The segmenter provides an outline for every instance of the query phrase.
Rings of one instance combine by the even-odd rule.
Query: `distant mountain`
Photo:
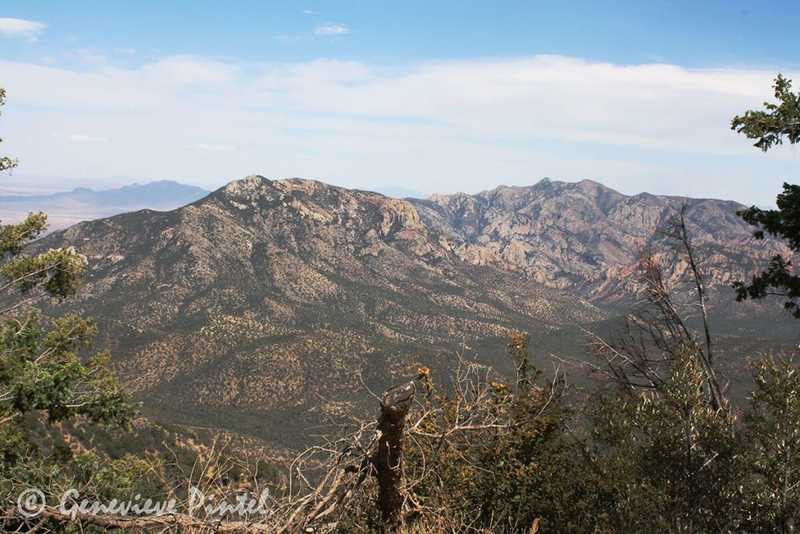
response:
[[[593,182],[570,183],[544,182],[528,187],[504,187],[476,195],[452,195],[423,200],[401,200],[301,179],[275,180],[254,176],[235,182],[191,204],[169,212],[144,210],[80,224],[47,237],[40,246],[76,245],[89,258],[90,269],[77,299],[64,305],[98,319],[101,346],[111,350],[124,381],[143,401],[147,413],[161,419],[254,434],[292,446],[304,442],[307,427],[337,416],[354,403],[367,402],[361,380],[375,391],[413,375],[417,365],[430,366],[440,378],[458,351],[510,373],[511,367],[504,353],[507,336],[513,331],[529,332],[538,365],[549,368],[548,354],[584,358],[583,328],[600,328],[620,312],[612,293],[630,294],[637,254],[674,207],[688,201],[688,216],[701,254],[707,258],[728,336],[722,345],[745,351],[763,344],[764,329],[747,315],[754,309],[731,304],[728,268],[742,273],[759,263],[776,245],[755,251],[748,244],[749,228],[734,215],[738,205],[722,201],[678,199],[648,195],[628,197]],[[734,366],[742,367],[741,359],[727,359]],[[771,317],[773,331],[781,323]]]
[[[400,186],[382,186],[374,188],[374,191],[389,197],[398,198],[425,198],[424,194],[416,190]]]
[[[31,211],[45,211],[48,215],[51,231],[67,227],[80,221],[100,218],[140,209],[171,210],[204,197],[208,192],[200,188],[166,180],[140,184],[136,183],[116,189],[98,191],[87,188],[77,188],[71,191],[40,195],[0,196],[0,216],[4,223],[20,221]]]
[[[426,227],[449,238],[454,254],[470,264],[492,266],[517,273],[551,287],[572,291],[596,303],[618,300],[631,295],[638,263],[644,249],[665,250],[664,237],[658,234],[685,204],[688,227],[693,243],[703,257],[710,285],[729,292],[731,283],[753,272],[775,253],[789,253],[789,249],[773,241],[755,241],[752,237],[752,228],[735,214],[745,206],[735,202],[642,194],[628,196],[590,180],[573,183],[544,180],[534,185],[522,187],[503,186],[477,194],[434,195],[427,200],[409,199]],[[687,267],[678,263],[678,272]]]

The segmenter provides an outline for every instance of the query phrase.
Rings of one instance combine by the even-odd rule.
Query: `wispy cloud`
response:
[[[237,67],[230,63],[193,56],[171,56],[146,65],[140,69],[140,73],[154,80],[158,79],[165,83],[179,86],[226,85],[234,82],[237,77]]]
[[[314,11],[309,9],[305,9],[304,11],[303,9],[303,14],[308,15],[314,15],[317,13]]]
[[[648,191],[729,197],[767,204],[800,155],[788,146],[764,156],[728,128],[733,115],[762,104],[775,73],[771,68],[697,69],[665,64],[618,65],[561,56],[447,61],[388,67],[360,62],[323,60],[293,63],[259,63],[181,56],[164,58],[135,68],[109,64],[72,69],[0,60],[14,112],[3,118],[8,128],[8,150],[26,163],[26,171],[41,174],[123,175],[233,178],[255,172],[276,176],[313,176],[361,187],[383,183],[402,183],[422,191],[476,190],[501,183],[525,183],[546,175],[556,178],[595,178],[629,192]],[[114,140],[98,150],[89,143],[99,134]],[[82,133],[49,138],[40,133],[54,130]],[[785,76],[800,80],[800,72],[785,69]],[[764,176],[775,176],[774,183],[763,184]]]
[[[347,26],[342,24],[327,23],[317,26],[314,30],[314,34],[321,36],[335,36],[348,34],[350,30]]]
[[[230,145],[220,144],[215,144],[199,143],[188,146],[189,149],[210,152],[231,152],[236,150],[236,147]]]
[[[108,139],[104,137],[90,135],[79,133],[67,135],[67,139],[71,142],[78,143],[103,143],[108,141]]]
[[[40,34],[46,29],[46,25],[40,22],[29,20],[13,18],[0,18],[0,36],[14,38],[21,38],[33,42],[37,41]]]

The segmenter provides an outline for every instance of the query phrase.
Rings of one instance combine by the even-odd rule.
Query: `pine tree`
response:
[[[778,74],[774,84],[774,94],[779,103],[765,103],[763,112],[750,110],[734,118],[731,125],[732,129],[756,141],[755,146],[765,152],[787,140],[791,145],[800,142],[800,93],[791,92],[791,81]],[[778,195],[775,210],[766,210],[753,206],[738,214],[750,224],[757,227],[753,237],[763,239],[766,234],[786,240],[793,251],[800,251],[800,186],[784,183],[782,193]],[[784,307],[800,319],[800,277],[794,274],[790,262],[777,254],[770,261],[766,270],[752,277],[749,283],[741,281],[734,284],[738,300],[759,299],[772,295],[782,296],[786,299]]]
[[[51,299],[62,300],[72,296],[79,285],[79,278],[87,263],[86,258],[71,247],[27,252],[31,244],[46,229],[47,217],[42,213],[32,213],[21,223],[0,225],[0,495],[13,500],[15,493],[29,484],[45,489],[62,473],[70,469],[68,452],[45,447],[48,435],[53,431],[52,423],[86,421],[93,423],[125,424],[133,418],[133,408],[109,366],[109,356],[106,352],[87,356],[86,351],[96,331],[93,323],[76,315],[46,317],[32,306]],[[8,170],[18,163],[10,158],[1,158],[0,169]],[[0,88],[0,104],[6,93]]]
[[[0,157],[0,172],[9,170],[17,165],[17,161],[7,157]],[[4,89],[0,87],[0,109],[5,103],[6,93]],[[2,142],[1,138],[0,142]]]

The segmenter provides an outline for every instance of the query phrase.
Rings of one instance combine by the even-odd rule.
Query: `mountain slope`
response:
[[[426,226],[451,238],[454,252],[467,262],[478,265],[489,265],[518,273],[552,287],[569,290],[595,301],[612,301],[630,295],[637,263],[646,247],[663,250],[666,240],[657,233],[685,205],[689,231],[694,245],[704,257],[704,266],[709,274],[709,285],[727,290],[731,282],[747,275],[775,253],[789,251],[775,242],[756,242],[751,236],[751,228],[735,214],[745,206],[734,202],[643,194],[627,196],[589,180],[576,183],[555,182],[546,179],[530,187],[501,187],[475,195],[436,195],[427,200],[410,199]]]
[[[218,427],[253,434],[290,446],[307,442],[306,429],[343,413],[348,406],[370,400],[363,385],[376,391],[414,375],[417,365],[427,365],[440,377],[458,351],[511,373],[504,351],[508,334],[516,330],[530,332],[538,365],[549,366],[547,354],[584,357],[583,327],[600,327],[619,313],[608,303],[633,287],[637,255],[657,226],[684,200],[646,195],[628,197],[593,183],[568,184],[545,182],[526,188],[501,188],[481,194],[401,200],[300,179],[271,181],[255,175],[233,183],[187,206],[168,212],[145,210],[78,224],[43,240],[42,246],[76,245],[89,258],[90,270],[78,298],[67,305],[97,319],[102,335],[99,345],[112,351],[125,384],[144,401],[146,413],[168,421]],[[691,230],[710,270],[728,333],[720,345],[741,351],[764,346],[751,308],[731,306],[730,273],[744,272],[777,247],[772,242],[752,253],[748,228],[735,217],[736,204],[709,200],[687,200]],[[728,358],[734,376],[743,366]]]
[[[581,349],[577,326],[605,319],[608,315],[588,302],[496,268],[469,265],[452,253],[447,239],[423,225],[413,204],[373,193],[348,190],[302,179],[273,181],[252,176],[232,184],[186,207],[163,213],[146,210],[77,225],[47,238],[46,246],[77,245],[89,259],[91,268],[80,296],[72,305],[97,318],[104,336],[100,343],[113,351],[125,383],[144,400],[150,413],[172,420],[209,424],[296,442],[305,426],[366,397],[360,380],[377,390],[414,373],[417,363],[441,369],[451,365],[453,352],[461,350],[509,370],[502,352],[509,332],[522,329],[543,340],[542,349],[573,353]]]

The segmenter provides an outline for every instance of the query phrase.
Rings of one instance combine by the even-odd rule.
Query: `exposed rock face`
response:
[[[734,202],[648,195],[626,196],[589,180],[576,183],[567,183],[544,180],[531,187],[501,187],[475,195],[436,195],[427,200],[412,200],[426,226],[448,236],[457,255],[471,264],[493,266],[520,274],[549,286],[578,292],[585,298],[601,301],[631,294],[637,263],[646,247],[663,244],[664,238],[656,233],[685,205],[689,229],[693,243],[704,257],[710,285],[728,287],[733,280],[740,279],[774,253],[789,251],[772,242],[754,243],[749,226],[736,216],[736,211],[745,207]]]
[[[141,211],[84,223],[47,237],[45,246],[75,245],[89,258],[90,270],[78,299],[68,304],[99,320],[102,346],[112,350],[124,381],[145,403],[146,412],[170,420],[256,434],[288,444],[301,443],[306,427],[364,398],[362,379],[376,391],[404,380],[419,363],[440,370],[451,365],[456,350],[510,370],[503,353],[507,336],[516,329],[531,333],[537,354],[556,353],[574,355],[584,347],[579,327],[609,318],[604,302],[630,284],[638,255],[654,231],[683,200],[645,195],[627,197],[589,181],[576,184],[545,182],[526,188],[504,187],[476,195],[456,195],[409,201],[297,179],[273,181],[254,175],[232,183],[205,198],[171,212]],[[749,268],[760,256],[738,248],[749,241],[749,229],[735,217],[736,203],[688,199],[692,234],[709,261],[715,284],[729,284],[729,273]]]

